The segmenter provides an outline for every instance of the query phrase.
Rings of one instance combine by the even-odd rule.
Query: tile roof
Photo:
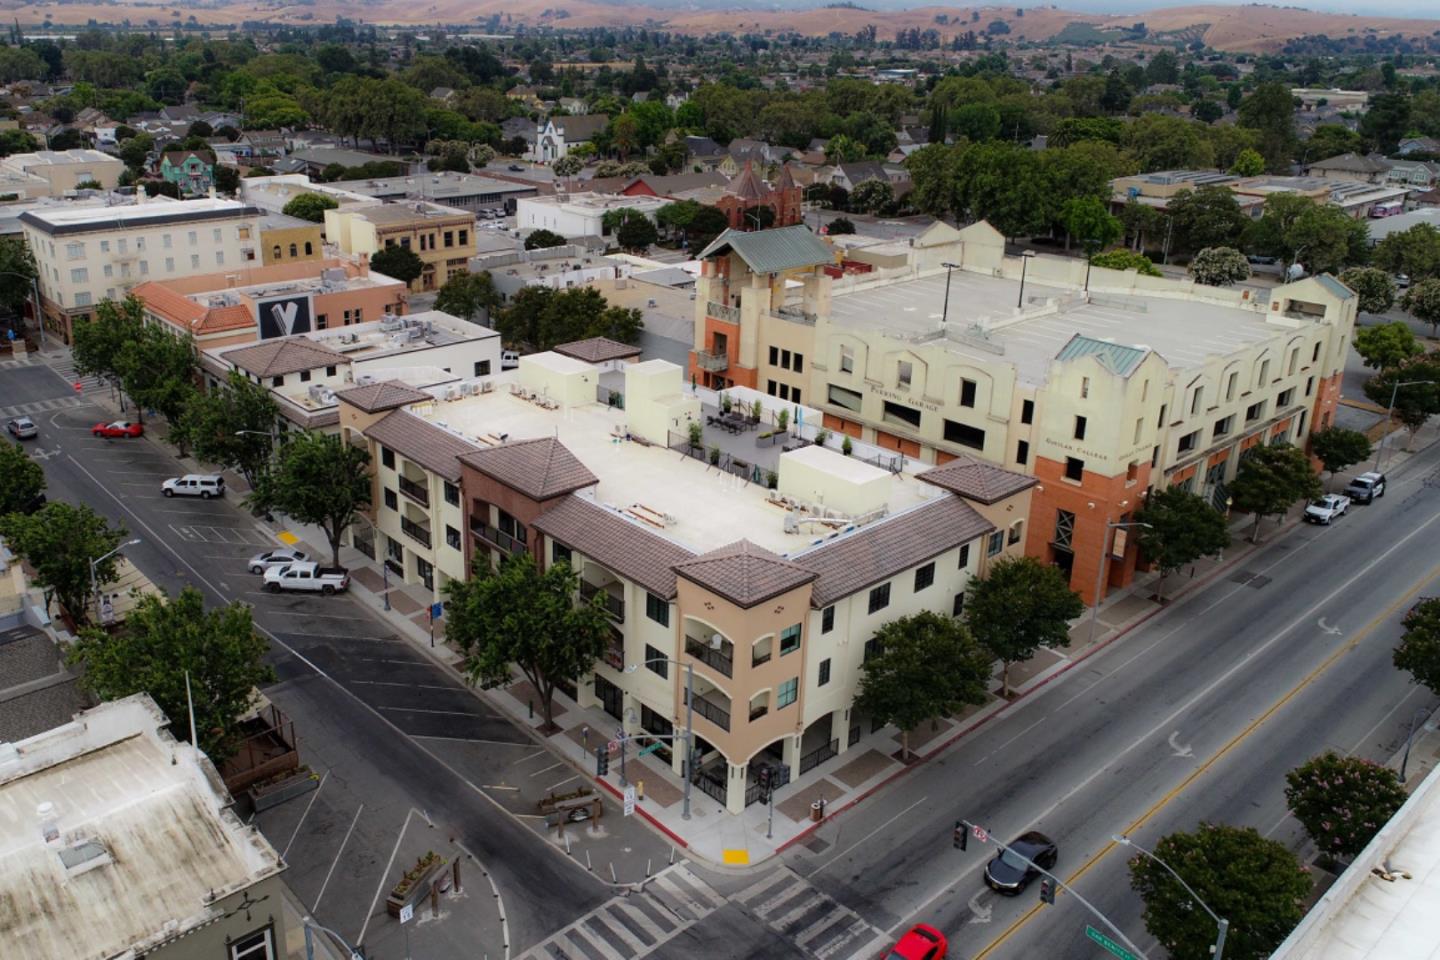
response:
[[[459,483],[462,478],[459,457],[481,449],[475,445],[421,418],[402,410],[394,410],[363,431],[364,435],[451,482]]]
[[[970,542],[995,530],[994,525],[957,497],[946,496],[824,544],[794,558],[794,563],[817,572],[818,579],[812,592],[811,605],[820,610],[841,598],[874,585],[961,544]]]
[[[260,377],[277,376],[349,362],[344,355],[307,338],[301,337],[277,338],[254,345],[226,351],[222,356],[225,361]]]
[[[534,500],[543,501],[599,483],[598,478],[557,439],[549,437],[511,442],[499,446],[480,449],[461,457],[462,462]]]
[[[335,393],[338,398],[364,412],[371,413],[394,409],[407,404],[432,399],[430,395],[415,389],[399,380],[390,380],[382,382],[349,388]]]
[[[763,186],[754,171],[751,160],[746,160],[743,170],[727,185],[726,192],[746,201],[758,202],[770,192]]]
[[[698,259],[705,259],[731,250],[742,258],[752,272],[764,274],[781,272],[786,270],[833,263],[834,256],[828,245],[817,237],[804,224],[749,232],[726,229],[700,253]]]
[[[188,330],[193,329],[198,322],[204,319],[207,310],[201,305],[155,281],[146,281],[135,286],[131,292],[144,303],[146,307],[161,315],[166,319],[183,326]]]
[[[1017,473],[967,455],[960,455],[953,460],[918,474],[916,478],[966,498],[988,505],[1029,488],[1037,483],[1036,478]]]
[[[600,363],[639,356],[642,352],[640,348],[604,337],[593,337],[557,345],[552,349],[557,353],[590,363]]]
[[[1060,349],[1055,358],[1059,360],[1070,360],[1088,356],[1095,356],[1103,366],[1120,376],[1128,376],[1138,367],[1148,351],[1143,348],[1133,347],[1076,334]]]
[[[747,540],[741,540],[674,565],[676,574],[746,609],[810,582],[816,578],[816,572],[804,566],[782,559],[778,555]]]
[[[659,597],[670,600],[676,594],[674,566],[694,557],[688,549],[585,497],[571,496],[562,499],[556,506],[542,513],[532,524],[535,529],[594,560]]]

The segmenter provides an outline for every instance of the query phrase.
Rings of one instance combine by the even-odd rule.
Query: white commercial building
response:
[[[565,195],[522,198],[516,203],[516,226],[522,233],[532,230],[545,229],[566,237],[609,235],[609,231],[604,228],[603,219],[606,213],[625,208],[637,210],[653,220],[656,212],[671,202],[662,198],[646,196],[605,195],[593,193],[578,193]]]

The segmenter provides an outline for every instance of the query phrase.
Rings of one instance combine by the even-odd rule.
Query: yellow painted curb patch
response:
[[[277,539],[288,546],[292,546],[299,542],[299,538],[288,531],[282,531],[277,534]]]
[[[749,865],[749,857],[748,850],[743,849],[737,850],[722,850],[722,862],[727,865]]]

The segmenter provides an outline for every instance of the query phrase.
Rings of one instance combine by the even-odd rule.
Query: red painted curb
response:
[[[641,816],[670,839],[681,847],[689,849],[688,843],[682,838],[637,804],[635,809]],[[619,799],[623,800],[623,794],[613,785],[602,779],[596,779],[598,783]]]

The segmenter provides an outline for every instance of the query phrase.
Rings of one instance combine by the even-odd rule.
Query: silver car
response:
[[[7,424],[7,430],[15,439],[29,439],[38,436],[38,429],[33,420],[27,417],[20,417],[10,420]]]
[[[307,556],[303,551],[287,548],[279,548],[258,554],[249,560],[248,565],[250,572],[256,574],[264,574],[269,568],[307,561]]]

